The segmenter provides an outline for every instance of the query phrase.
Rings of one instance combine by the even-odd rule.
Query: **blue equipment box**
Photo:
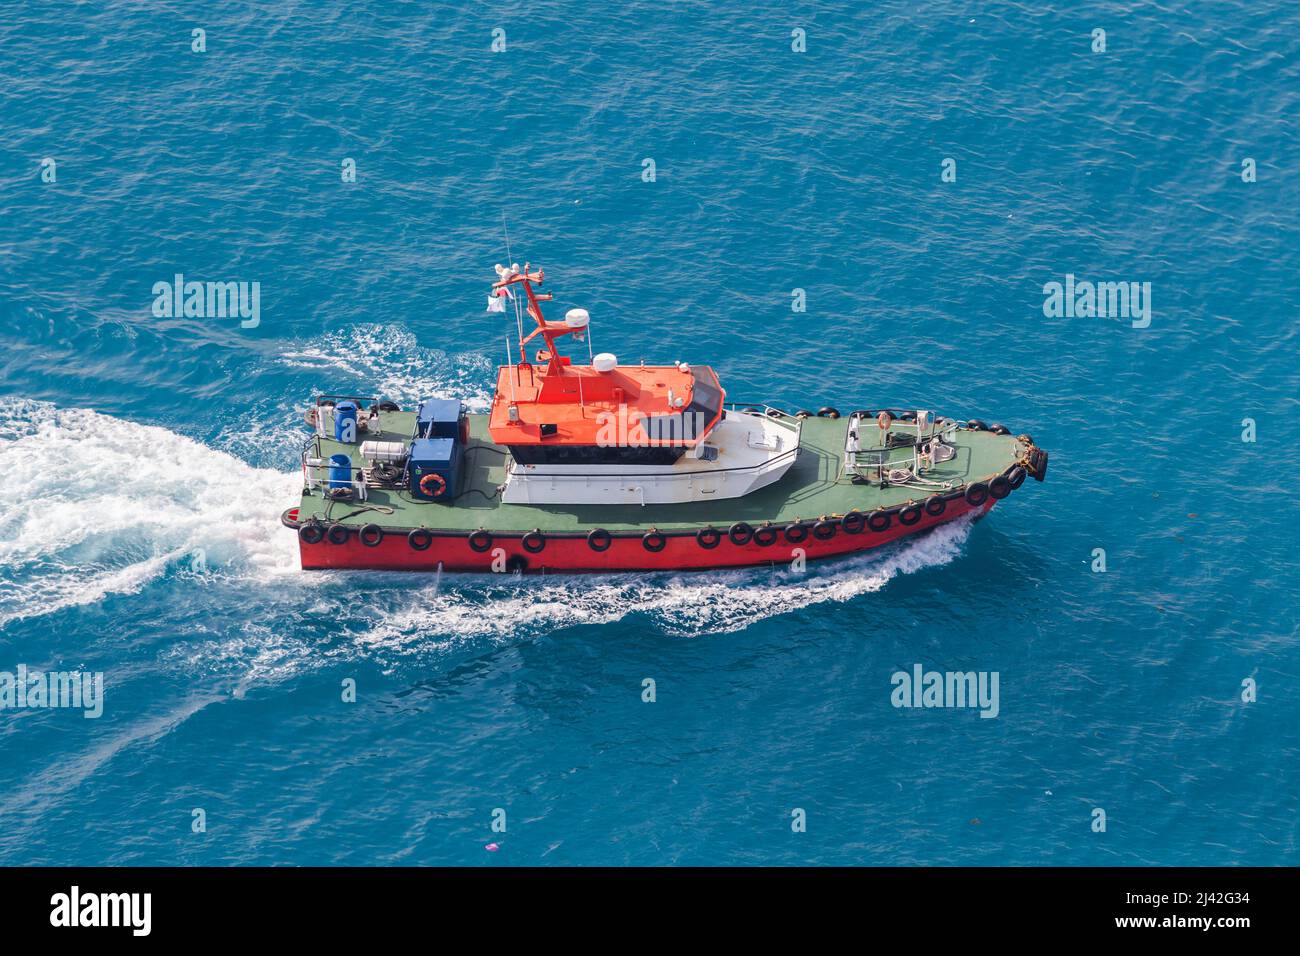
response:
[[[428,399],[421,402],[418,408],[415,438],[434,439],[438,438],[453,439],[460,438],[460,422],[462,411],[462,404],[460,400],[450,399]]]
[[[456,494],[460,454],[460,444],[451,438],[417,438],[411,442],[407,468],[410,492],[416,499],[451,503]]]

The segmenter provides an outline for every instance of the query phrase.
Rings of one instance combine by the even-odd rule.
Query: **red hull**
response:
[[[667,536],[664,548],[658,552],[647,551],[639,536],[614,538],[605,552],[594,551],[583,536],[564,537],[548,534],[542,551],[532,554],[523,547],[520,534],[498,534],[487,552],[474,552],[464,534],[433,537],[431,545],[423,551],[412,549],[404,533],[385,534],[376,546],[367,546],[353,533],[340,545],[325,540],[311,545],[299,539],[302,569],[356,569],[433,571],[441,564],[446,571],[485,572],[516,570],[554,573],[686,570],[705,570],[792,563],[800,549],[807,560],[820,560],[869,550],[974,512],[987,512],[996,503],[991,499],[981,506],[971,506],[963,500],[952,501],[941,516],[925,514],[913,525],[903,525],[895,518],[888,529],[878,533],[866,529],[854,536],[837,527],[834,537],[823,541],[810,536],[798,544],[788,543],[782,535],[773,545],[735,544],[724,534],[714,549],[700,547],[693,534]]]

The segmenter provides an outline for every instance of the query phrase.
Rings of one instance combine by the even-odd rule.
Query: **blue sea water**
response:
[[[1295,455],[1300,428],[1296,277],[1300,269],[1300,6],[1281,2],[1161,3],[600,4],[258,3],[214,2],[11,4],[0,22],[0,666],[104,672],[104,716],[48,708],[0,711],[0,864],[1280,864],[1296,862],[1300,693]],[[402,402],[446,394],[485,404],[508,327],[483,307],[494,263],[504,261],[503,216],[515,259],[543,266],[557,308],[589,308],[595,347],[631,360],[711,362],[733,398],[814,407],[905,406],[1006,423],[1051,450],[1051,469],[974,526],[953,526],[879,554],[787,572],[525,579],[299,572],[294,538],[276,519],[295,497],[303,405],[315,391],[375,390]],[[261,282],[261,321],[154,317],[152,286],[180,272],[193,279]],[[893,707],[892,674],[923,668],[999,673],[1000,713]],[[1078,278],[1151,283],[1151,321],[1044,315],[1044,283]]]

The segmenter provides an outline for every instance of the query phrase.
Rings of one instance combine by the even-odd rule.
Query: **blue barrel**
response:
[[[340,488],[350,488],[352,484],[351,462],[349,456],[345,454],[336,454],[330,457],[329,478],[328,484],[331,489]]]
[[[341,401],[335,407],[334,416],[335,440],[344,443],[355,443],[357,434],[357,420],[358,408],[355,402],[349,401]]]

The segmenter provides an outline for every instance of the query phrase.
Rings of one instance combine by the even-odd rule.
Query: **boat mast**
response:
[[[526,311],[538,325],[525,336],[520,328],[521,364],[528,365],[526,345],[540,334],[545,342],[548,361],[545,373],[547,377],[563,375],[563,364],[555,346],[555,339],[579,331],[586,332],[585,328],[576,328],[564,322],[548,322],[542,312],[540,302],[553,300],[551,293],[539,293],[534,290],[534,284],[541,285],[544,280],[544,270],[531,271],[530,263],[526,263],[522,272],[513,264],[509,269],[499,264],[495,268],[499,277],[492,287],[495,292],[513,285],[522,285],[527,300]]]

